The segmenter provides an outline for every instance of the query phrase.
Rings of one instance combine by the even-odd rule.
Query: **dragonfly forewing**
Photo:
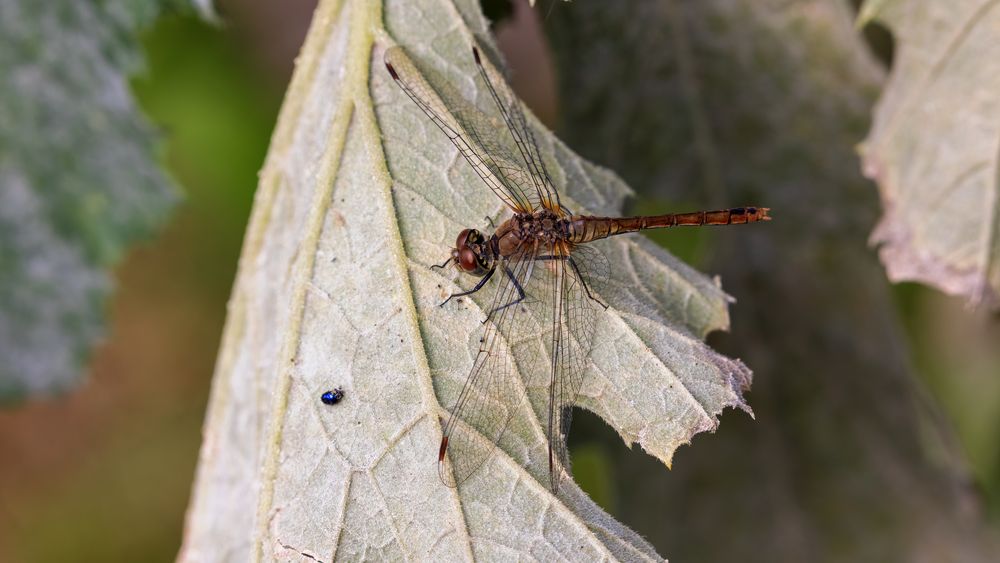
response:
[[[505,82],[494,84],[487,82],[481,86],[490,94],[492,111],[488,114],[468,101],[450,84],[431,69],[419,69],[400,47],[392,47],[385,51],[385,63],[395,81],[417,105],[445,134],[491,190],[514,212],[527,213],[539,207],[544,199],[557,199],[535,143],[519,105],[509,108],[499,105],[505,100],[516,100]],[[488,71],[480,65],[479,81],[488,80]],[[525,158],[531,158],[539,164],[532,166]]]
[[[529,284],[534,267],[531,255],[526,250],[496,265],[500,270],[494,294],[484,307],[487,318],[473,365],[456,401],[444,429],[439,459],[439,476],[446,485],[456,486],[464,481],[490,457],[514,414],[524,406],[525,388],[521,370],[515,359],[520,341],[516,340],[530,320],[522,298],[523,288]]]
[[[559,215],[563,213],[558,192],[552,182],[537,143],[532,129],[529,125],[520,101],[510,88],[506,78],[488,60],[484,60],[477,47],[472,48],[481,79],[492,97],[523,162],[528,177],[534,190],[534,195],[525,186],[521,188],[529,193],[534,205],[547,208]]]
[[[572,406],[583,384],[598,314],[603,311],[603,305],[589,296],[588,287],[601,285],[601,279],[589,280],[586,268],[574,267],[575,258],[560,247],[540,247],[525,250],[498,267],[505,268],[492,299],[484,307],[489,318],[473,366],[445,427],[439,469],[442,481],[451,486],[460,484],[488,460],[506,430],[514,413],[530,407],[523,402],[526,392],[541,401],[535,404],[537,417],[525,417],[530,424],[521,430],[534,434],[534,438],[525,437],[530,443],[543,444],[547,450],[550,485],[554,490],[563,476],[569,472],[569,459],[565,440],[568,433]],[[583,252],[584,263],[601,269],[602,257],[598,251]]]

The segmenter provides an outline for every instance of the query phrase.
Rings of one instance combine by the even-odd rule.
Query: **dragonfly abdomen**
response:
[[[637,232],[642,230],[680,226],[722,225],[743,224],[770,220],[768,214],[769,208],[753,207],[740,207],[721,210],[668,214],[653,216],[640,216],[620,218],[609,217],[577,216],[570,217],[567,221],[565,229],[569,241],[573,243],[583,243],[601,239],[620,234]]]

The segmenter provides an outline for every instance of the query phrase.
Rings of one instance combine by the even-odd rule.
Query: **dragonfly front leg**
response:
[[[452,257],[447,260],[441,264],[435,264],[430,266],[430,269],[443,269],[451,263],[456,258]]]
[[[439,306],[443,306],[453,298],[466,296],[474,293],[480,290],[488,281],[496,270],[496,265],[483,276],[473,289],[463,292],[451,294],[446,300],[439,304]]]
[[[517,298],[506,304],[498,307],[489,312],[486,319],[482,322],[484,324],[497,312],[520,303],[525,299],[526,295],[523,289],[518,281],[507,265],[503,266],[504,271],[518,294]]]

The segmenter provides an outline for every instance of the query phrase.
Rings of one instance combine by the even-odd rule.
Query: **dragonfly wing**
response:
[[[473,52],[480,76],[491,95],[523,161],[531,182],[531,187],[523,186],[524,191],[528,192],[533,201],[561,215],[562,209],[558,192],[552,181],[542,158],[532,129],[529,125],[524,113],[522,103],[511,90],[504,76],[494,67],[483,60],[477,48],[473,46]]]
[[[502,259],[497,266],[502,271],[493,275],[500,280],[490,306],[489,315],[473,366],[445,425],[439,456],[439,476],[446,485],[454,487],[463,482],[490,457],[513,415],[521,406],[525,396],[524,384],[515,361],[516,350],[523,340],[523,328],[528,318],[525,301],[519,301],[536,265],[526,251],[506,260]]]
[[[576,276],[585,281],[586,289],[590,291],[588,296],[601,300],[600,294],[606,292],[611,269],[609,262],[605,254],[597,246],[607,244],[606,240],[597,242],[573,246],[571,253],[573,259],[568,265]]]
[[[566,444],[574,402],[582,386],[587,369],[597,318],[604,308],[596,292],[606,279],[607,262],[602,253],[592,247],[575,247],[570,255],[553,246],[538,253],[526,251],[498,265],[503,271],[495,275],[500,281],[489,308],[491,312],[473,366],[445,427],[439,458],[439,475],[446,485],[457,486],[471,475],[489,458],[525,396],[525,379],[535,373],[548,373],[544,386],[549,392],[547,418],[542,423],[548,440],[550,486],[556,491],[562,477],[569,472],[569,458]],[[522,292],[526,299],[512,306],[503,306],[517,301]],[[544,342],[544,349],[538,349],[540,336]]]
[[[516,212],[529,213],[536,207],[535,183],[522,158],[515,154],[517,149],[504,141],[504,137],[496,133],[502,130],[503,124],[499,118],[491,118],[459,94],[453,87],[431,70],[419,70],[401,47],[396,46],[385,50],[384,61],[391,76],[400,87],[447,136],[490,189],[509,207]],[[425,76],[433,78],[434,87],[428,82]]]
[[[570,473],[567,440],[570,427],[573,405],[582,387],[589,363],[589,358],[598,316],[605,309],[591,285],[599,285],[601,273],[593,277],[589,274],[606,262],[600,252],[590,248],[576,248],[554,260],[549,260],[545,273],[550,312],[549,319],[551,328],[549,354],[549,408],[547,426],[550,484],[555,492],[562,478]],[[552,248],[552,255],[559,256],[561,250]]]

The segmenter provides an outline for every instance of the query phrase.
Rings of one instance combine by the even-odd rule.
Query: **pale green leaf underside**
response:
[[[880,254],[892,280],[917,280],[995,308],[1000,306],[1000,39],[1000,5],[991,0],[965,0],[960,2],[871,0],[863,8],[862,21],[877,19],[891,28],[897,44],[891,79],[876,109],[874,126],[862,148],[866,174],[879,182],[885,214],[871,237],[881,247]]]
[[[35,394],[48,394],[70,388],[78,379],[91,348],[103,333],[105,301],[112,285],[107,271],[134,240],[148,235],[166,216],[178,197],[156,163],[156,136],[135,107],[126,79],[140,64],[135,35],[159,13],[165,1],[48,2],[5,0],[0,5],[0,263],[0,402]]]
[[[571,484],[556,499],[545,486],[548,468],[539,416],[546,411],[541,374],[522,374],[529,394],[488,463],[456,490],[441,485],[436,469],[441,420],[471,367],[485,313],[474,301],[439,309],[441,298],[474,280],[428,269],[444,257],[460,228],[486,226],[485,216],[497,217],[502,206],[443,135],[393,83],[381,62],[384,50],[396,43],[484,108],[488,94],[476,90],[470,46],[476,41],[491,55],[485,22],[474,3],[387,2],[383,14],[372,2],[321,2],[299,61],[262,176],[218,366],[183,558],[292,557],[297,549],[323,559],[397,559],[446,560],[506,557],[645,560],[659,558],[647,542],[612,519]],[[617,274],[602,297],[612,306],[598,325],[591,370],[578,403],[604,417],[624,437],[665,462],[696,432],[714,429],[718,413],[727,406],[744,406],[741,395],[751,376],[745,365],[715,353],[700,340],[711,330],[727,328],[727,297],[714,282],[640,237],[621,237],[602,246]],[[583,211],[616,213],[629,190],[616,176],[581,160],[540,128],[539,142],[556,184]],[[319,394],[340,385],[347,397],[333,408],[320,404]]]

